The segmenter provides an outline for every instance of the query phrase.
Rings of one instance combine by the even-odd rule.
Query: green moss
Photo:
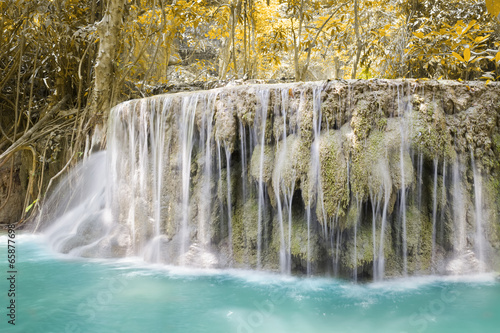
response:
[[[382,131],[384,131],[387,125],[387,118],[378,118],[376,121],[376,126],[377,130]]]
[[[378,103],[371,101],[371,99],[360,99],[354,108],[350,124],[354,134],[359,141],[365,140],[373,129],[383,127],[383,121],[381,121],[381,113],[376,110]]]
[[[272,186],[279,191],[278,192],[282,196],[287,193],[282,193],[283,187],[287,189],[297,189],[300,184],[303,189],[307,181],[307,175],[309,170],[310,156],[310,147],[305,140],[295,134],[291,134],[286,139],[286,145],[284,140],[277,142],[276,159],[272,176]]]
[[[322,210],[323,206],[327,217],[334,217],[337,213],[343,213],[348,204],[349,197],[347,177],[347,162],[343,152],[341,131],[331,131],[320,137],[319,150],[320,169],[322,198],[323,202],[317,205],[317,215],[323,223],[322,218],[323,215]]]
[[[351,270],[354,268],[354,256],[356,255],[356,259],[357,267],[365,267],[373,264],[374,255],[373,250],[373,231],[371,223],[365,223],[361,222],[358,226],[356,234],[356,254],[354,248],[354,229],[349,230],[349,234],[352,239],[345,243],[342,253],[341,258],[342,265]],[[384,239],[384,255],[386,263],[393,257],[392,241],[390,231],[390,227],[386,228]],[[376,245],[375,250],[376,256],[378,259],[380,242],[380,231],[381,221],[378,219],[377,224],[375,238]]]
[[[493,141],[495,152],[498,154],[500,154],[500,133],[497,133],[493,135]]]
[[[306,261],[307,259],[308,242],[307,221],[303,213],[297,210],[293,210],[292,215],[291,241],[290,252],[293,257],[302,261]],[[310,231],[310,251],[311,249],[310,258],[312,263],[322,260],[320,245],[320,237],[312,228]],[[281,233],[278,219],[276,217],[273,221],[273,237],[271,247],[272,252],[279,253],[281,246]],[[288,238],[289,240],[288,232],[289,228],[288,221],[288,214],[285,208],[283,211],[283,231],[286,251],[288,248]]]
[[[262,151],[262,145],[257,145],[252,153],[250,164],[250,174],[255,181],[260,181],[261,163],[262,161],[262,181],[267,184],[271,179],[274,167],[274,151],[273,146],[267,145],[264,146],[264,150]]]
[[[227,170],[222,168],[220,178],[217,179],[217,196],[220,201],[225,203],[227,200]]]
[[[359,223],[359,216],[360,212],[358,211],[358,207],[356,204],[352,204],[348,206],[348,209],[346,217],[344,218],[339,219],[339,226],[342,231],[348,229],[354,228],[355,224]]]
[[[321,111],[324,122],[324,125],[328,125],[331,129],[337,124],[341,123],[342,111],[341,102],[339,98],[339,92],[333,89],[329,89],[322,92],[322,96]]]
[[[313,125],[314,115],[313,111],[312,98],[308,98],[304,96],[306,98],[301,98],[300,103],[298,109],[298,117],[299,135],[304,142],[310,146],[313,139]]]
[[[221,104],[220,100],[217,104],[217,110],[215,116],[215,139],[221,142],[232,152],[234,151],[236,136],[237,131],[236,120],[232,111]]]
[[[421,103],[418,107],[411,112],[409,116],[411,125],[410,130],[410,134],[411,144],[420,151],[424,153],[425,157],[431,160],[442,156],[448,160],[454,160],[456,155],[452,142],[452,137],[447,125],[444,112],[440,106],[436,103]]]
[[[431,266],[432,248],[432,223],[429,219],[429,215],[424,211],[419,210],[417,206],[412,204],[407,208],[406,213],[407,248],[408,257],[407,264],[409,273],[415,273],[427,271],[428,272]]]
[[[398,190],[401,190],[403,187],[403,180],[405,188],[406,188],[412,185],[414,181],[414,171],[412,161],[408,151],[404,149],[403,154],[403,162],[401,165],[401,151],[391,151],[389,154],[389,166],[393,187]],[[403,170],[400,168],[403,167]]]
[[[486,225],[483,226],[488,239],[493,248],[497,249],[497,251],[500,251],[500,224],[499,220],[500,212],[500,177],[498,177],[498,174],[492,174],[491,177],[483,177],[483,187],[484,195],[483,200],[487,203],[486,206],[489,207],[494,207],[493,209],[489,209],[485,212],[489,216],[485,216]],[[500,265],[500,258],[499,263]]]
[[[357,252],[356,254],[358,267],[369,264],[373,263],[373,245],[372,228],[369,224],[365,224],[360,226],[357,230],[357,237],[356,246]],[[378,249],[375,250],[378,251]]]
[[[387,157],[388,153],[393,150],[395,143],[393,139],[393,135],[388,135],[387,131],[382,132],[374,129],[366,140],[360,142],[353,137],[351,154],[350,181],[351,191],[362,201],[366,201],[370,194],[379,194],[383,196],[387,190],[390,197],[392,189],[392,184]]]
[[[233,254],[235,262],[241,265],[249,263],[252,267],[256,265],[258,236],[258,205],[257,200],[250,198],[241,206],[234,213],[232,228],[233,234]]]

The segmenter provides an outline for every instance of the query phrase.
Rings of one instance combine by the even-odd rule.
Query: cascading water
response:
[[[402,229],[402,245],[403,267],[403,275],[406,276],[407,274],[407,232],[406,209],[406,194],[405,173],[404,156],[405,158],[406,145],[405,110],[406,106],[401,104],[403,104],[402,98],[400,95],[400,88],[398,85],[397,89],[398,99],[398,116],[402,118],[401,125],[401,130],[400,161],[401,183],[401,199],[400,205]],[[402,86],[402,93],[404,92],[404,88]]]
[[[478,171],[474,160],[474,156],[471,150],[471,162],[473,171],[473,175],[475,207],[475,223],[476,227],[475,234],[475,249],[477,256],[479,268],[480,273],[485,271],[484,263],[485,261],[484,254],[485,256],[483,234],[484,236],[483,225],[483,212],[482,203],[483,205],[482,196],[482,179],[479,169]]]
[[[433,193],[432,218],[432,245],[431,262],[433,274],[435,272],[435,268],[436,246],[436,235],[437,229],[436,231],[437,219],[437,196],[438,168],[438,161],[434,158],[433,164],[434,168],[433,179],[433,190],[432,195]]]
[[[267,112],[268,107],[269,91],[263,90],[258,92],[258,94],[260,105],[256,115],[259,120],[255,123],[259,125],[255,130],[258,135],[261,149],[260,152],[259,175],[258,184],[258,216],[257,247],[257,269],[262,268],[262,247],[263,229],[262,225],[263,221],[263,214],[265,202],[264,199],[264,186],[263,177],[264,159],[266,132]]]
[[[443,103],[436,101],[435,88],[413,81],[383,81],[364,83],[356,81],[267,85],[246,85],[199,92],[164,95],[126,102],[115,107],[110,114],[106,152],[92,157],[76,173],[91,168],[100,181],[83,185],[85,198],[75,199],[60,186],[54,197],[69,197],[57,209],[45,209],[37,223],[38,229],[44,229],[54,247],[62,252],[85,256],[141,256],[148,261],[199,267],[234,267],[274,270],[287,274],[299,272],[310,275],[326,273],[379,280],[389,276],[434,273],[458,273],[487,270],[494,264],[495,248],[489,244],[496,236],[486,234],[496,224],[494,186],[491,164],[462,142],[452,125],[460,117],[443,96]],[[462,162],[464,152],[471,151],[471,165]],[[482,115],[471,108],[466,115]]]
[[[455,227],[455,236],[454,242],[455,254],[459,256],[464,254],[466,247],[466,215],[464,197],[464,192],[463,194],[461,171],[462,166],[458,158],[452,166],[452,177],[453,185],[452,183],[453,193],[453,212]]]

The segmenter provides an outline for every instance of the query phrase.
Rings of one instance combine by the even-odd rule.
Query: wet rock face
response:
[[[461,260],[462,272],[497,268],[500,262],[500,187],[499,183],[500,163],[500,85],[496,83],[398,80],[370,80],[366,81],[340,81],[266,85],[244,85],[199,92],[164,95],[128,102],[116,107],[110,116],[113,126],[108,135],[108,152],[115,163],[109,171],[119,180],[113,191],[117,205],[114,210],[115,222],[125,226],[135,247],[128,252],[141,253],[141,248],[148,247],[149,258],[161,258],[161,262],[209,267],[239,267],[278,270],[290,273],[320,274],[325,272],[351,277],[380,279],[386,276],[452,272],[457,260],[472,252],[483,265],[475,265],[472,260]]]

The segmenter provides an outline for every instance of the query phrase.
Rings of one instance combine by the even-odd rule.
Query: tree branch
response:
[[[11,145],[5,152],[0,155],[0,162],[7,157],[14,151],[24,143],[28,141],[34,133],[40,129],[55,113],[59,111],[64,104],[69,100],[70,96],[71,95],[67,95],[59,102],[41,119],[29,130]]]

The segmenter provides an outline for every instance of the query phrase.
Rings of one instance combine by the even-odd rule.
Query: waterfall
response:
[[[494,171],[484,158],[471,154],[471,163],[464,163],[464,151],[475,151],[473,146],[463,148],[459,139],[468,128],[455,129],[459,114],[435,99],[434,86],[412,81],[383,81],[359,81],[235,86],[206,91],[163,95],[125,102],[115,107],[109,117],[106,153],[92,155],[70,175],[46,202],[34,228],[45,233],[56,250],[74,255],[93,257],[142,256],[145,261],[196,267],[229,267],[273,270],[286,274],[320,275],[326,272],[339,277],[383,279],[387,277],[413,274],[470,272],[477,264],[482,272],[491,266],[495,249],[485,233],[493,230],[496,188],[490,184]],[[483,115],[470,108],[467,114]],[[467,263],[461,266],[454,259]]]
[[[204,151],[203,158],[203,179],[201,196],[206,199],[201,202],[201,206],[199,214],[198,233],[199,231],[199,241],[205,249],[209,246],[210,240],[210,221],[212,197],[211,189],[212,167],[213,162],[212,137],[214,110],[214,105],[213,101],[216,96],[211,96],[208,101],[206,106],[210,112],[208,112],[202,116],[202,129],[200,137],[200,142],[201,150]]]
[[[355,220],[354,227],[354,242],[353,246],[354,250],[353,263],[353,278],[354,282],[357,282],[358,272],[358,257],[357,250],[358,252],[357,245],[357,234],[358,226],[360,222],[361,212],[361,205],[358,197],[356,194],[356,202],[357,216]]]
[[[461,179],[460,172],[461,165],[458,158],[453,165],[452,169],[452,177],[453,185],[452,183],[453,195],[453,212],[455,228],[454,247],[456,256],[464,255],[466,248],[466,219],[465,204],[463,194],[462,183]]]
[[[435,272],[435,267],[436,245],[436,236],[437,202],[437,192],[438,170],[438,160],[435,158],[433,162],[434,169],[433,186],[433,191],[432,220],[432,241],[431,258],[431,262],[433,273]]]
[[[398,116],[402,117],[403,121],[401,121],[401,134],[400,157],[400,162],[401,184],[401,198],[400,207],[402,222],[402,243],[403,265],[403,275],[406,276],[407,274],[407,245],[406,204],[406,197],[405,174],[404,155],[406,147],[406,143],[405,118],[405,106],[401,106],[402,103],[398,85],[397,89],[398,97]]]
[[[417,170],[418,174],[417,185],[418,190],[417,193],[417,203],[418,211],[421,212],[422,206],[422,194],[423,174],[423,153],[419,153],[418,156],[418,161]]]
[[[337,231],[336,243],[335,254],[335,265],[334,274],[337,278],[339,275],[339,268],[340,264],[339,262],[340,250],[340,246],[342,239],[342,233],[340,230],[340,228],[338,228]]]
[[[376,230],[376,225],[377,217],[379,213],[379,201],[377,195],[370,192],[370,197],[372,212],[372,241],[373,261],[372,266],[373,274],[373,278],[374,280],[378,280],[378,276],[377,263]]]
[[[190,195],[190,182],[191,166],[192,152],[194,144],[194,124],[196,107],[198,99],[196,95],[184,98],[182,109],[186,111],[182,113],[182,117],[180,122],[181,146],[182,151],[180,155],[182,168],[182,204],[181,243],[180,251],[181,255],[180,265],[185,265],[185,254],[190,243],[190,232],[188,222],[190,218],[190,209],[189,205]]]
[[[309,204],[306,209],[307,219],[307,241],[306,262],[306,270],[307,276],[311,276],[311,251],[310,247],[311,227],[311,218],[312,220],[311,212],[311,208]]]
[[[225,149],[226,163],[226,172],[227,192],[226,197],[227,201],[228,221],[228,227],[229,255],[231,259],[233,256],[233,251],[232,222],[232,218],[233,212],[232,212],[231,189],[231,184],[230,161],[230,152],[228,147],[226,145]]]
[[[480,273],[485,271],[485,264],[484,266],[485,258],[484,242],[483,237],[484,237],[483,226],[483,216],[482,207],[483,203],[482,196],[482,178],[480,172],[477,168],[472,150],[471,151],[471,162],[473,171],[474,185],[475,212],[475,218],[476,230],[474,239],[475,241],[475,250],[478,261],[479,269]]]
[[[441,202],[442,208],[441,206],[440,221],[440,235],[439,240],[440,238],[440,243],[443,244],[444,240],[444,229],[445,211],[445,207],[447,199],[446,180],[446,161],[443,162],[442,177],[443,183],[442,187],[441,198]]]
[[[260,104],[256,114],[256,117],[260,120],[255,123],[257,127],[255,129],[256,133],[260,133],[259,136],[260,148],[261,146],[260,155],[259,175],[258,186],[258,234],[257,263],[257,269],[261,269],[262,261],[261,255],[262,251],[262,223],[263,219],[262,217],[265,203],[264,200],[263,166],[264,162],[264,152],[266,128],[269,91],[267,90],[258,91],[258,95]]]
[[[378,258],[377,265],[377,269],[374,275],[380,280],[384,279],[385,273],[385,255],[384,251],[386,227],[387,221],[387,214],[390,197],[391,191],[390,193],[390,188],[391,184],[386,173],[386,178],[384,182],[384,203],[382,211],[381,226]]]

